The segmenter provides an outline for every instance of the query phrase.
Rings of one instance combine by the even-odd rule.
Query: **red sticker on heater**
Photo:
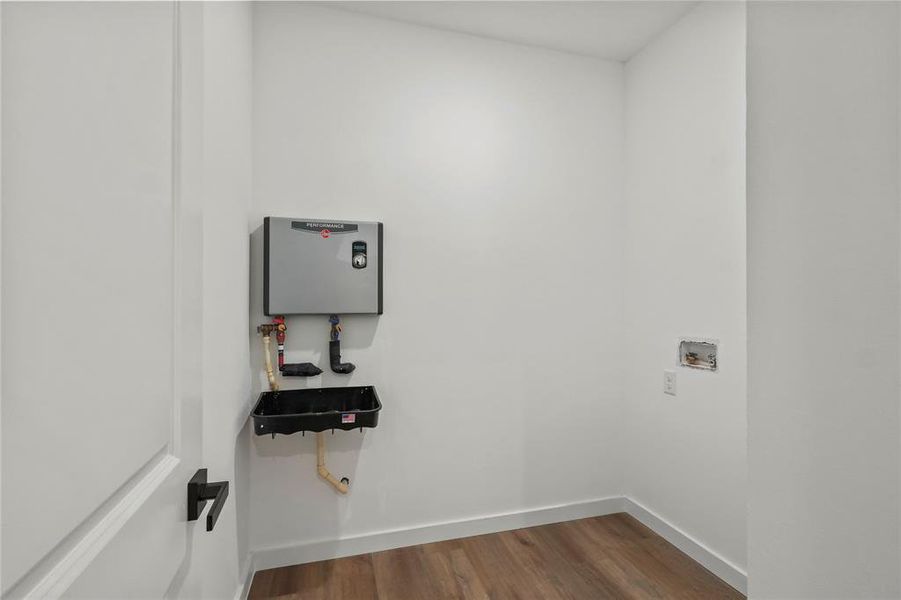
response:
[[[342,414],[341,416],[341,420],[342,424],[351,424],[355,423],[355,419],[356,415],[354,414]]]
[[[323,239],[325,239],[329,238],[330,234],[330,230],[326,229],[322,229],[324,230],[321,230],[320,234]]]

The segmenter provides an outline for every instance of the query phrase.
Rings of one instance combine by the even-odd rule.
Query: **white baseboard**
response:
[[[241,569],[241,582],[236,590],[234,597],[234,600],[247,600],[255,571],[253,559],[253,555],[249,555],[245,561]]]
[[[707,547],[640,504],[629,498],[623,498],[624,510],[643,524],[665,539],[722,580],[747,596],[747,573]]]
[[[257,549],[253,551],[244,588],[236,593],[236,600],[246,599],[254,571],[351,556],[421,544],[467,537],[623,512],[628,513],[734,588],[746,594],[747,586],[746,573],[705,546],[641,505],[627,497],[612,497],[581,502],[425,525],[409,528],[367,533],[340,539],[321,540]]]
[[[363,534],[335,540],[320,540],[289,545],[257,549],[253,551],[254,570],[260,570],[375,552],[409,546],[491,533],[616,513],[624,510],[622,496],[540,508],[425,525],[411,528],[390,530]]]

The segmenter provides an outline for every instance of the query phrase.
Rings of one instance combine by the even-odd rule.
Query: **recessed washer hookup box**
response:
[[[328,314],[379,314],[383,313],[382,292],[382,270],[383,224],[377,222],[271,217],[266,217],[262,226],[252,234],[252,243],[260,250],[253,253],[254,259],[263,263],[251,266],[262,271],[263,307],[265,315]]]

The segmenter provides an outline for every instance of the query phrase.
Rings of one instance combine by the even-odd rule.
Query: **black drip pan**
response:
[[[307,389],[270,391],[262,393],[252,413],[255,434],[259,435],[280,433],[289,434],[304,431],[320,432],[330,429],[350,430],[365,427],[376,427],[381,406],[378,396],[373,386]]]

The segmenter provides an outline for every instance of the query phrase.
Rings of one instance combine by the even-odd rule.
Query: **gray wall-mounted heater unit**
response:
[[[381,222],[348,221],[270,217],[266,217],[262,226],[252,234],[253,260],[263,262],[252,266],[262,270],[263,307],[265,315],[340,314],[379,314],[383,313],[382,290],[383,268],[382,264],[383,226]]]

